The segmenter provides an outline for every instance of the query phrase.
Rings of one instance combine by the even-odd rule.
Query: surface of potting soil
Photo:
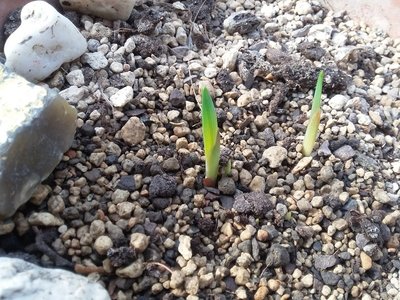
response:
[[[0,236],[3,254],[29,253],[31,260],[46,266],[62,267],[92,276],[103,282],[113,299],[397,299],[400,288],[400,221],[399,201],[400,157],[399,147],[400,103],[400,40],[393,40],[383,33],[358,25],[343,13],[332,13],[313,1],[204,1],[189,0],[172,3],[162,1],[136,7],[128,22],[112,22],[73,13],[67,14],[88,40],[88,53],[98,52],[108,60],[107,67],[99,70],[95,60],[78,60],[65,65],[45,83],[61,90],[63,95],[79,112],[78,127],[73,144],[51,176],[43,183],[44,187],[32,203],[25,204],[13,217],[16,228],[10,235]],[[200,82],[209,86],[216,104],[221,140],[223,162],[232,161],[231,177],[221,177],[217,188],[203,188],[204,160],[198,90]],[[323,91],[320,133],[311,158],[302,158],[301,149],[317,75],[322,68],[326,73]],[[36,211],[35,224],[40,224],[41,212],[47,212],[62,219],[62,226],[32,226],[27,219]],[[113,107],[113,99],[129,97],[126,86],[133,86],[133,99],[121,109]]]

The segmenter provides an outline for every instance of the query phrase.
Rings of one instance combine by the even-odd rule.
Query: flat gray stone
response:
[[[17,208],[29,200],[39,183],[50,175],[61,159],[63,154],[71,145],[76,127],[76,110],[54,90],[47,89],[30,83],[21,77],[9,71],[0,64],[0,102],[1,106],[0,115],[0,219],[12,216]]]

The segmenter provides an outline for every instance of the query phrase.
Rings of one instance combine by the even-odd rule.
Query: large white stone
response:
[[[138,0],[60,0],[60,3],[65,10],[72,10],[77,11],[83,14],[87,14],[101,17],[106,19],[113,20],[126,20],[129,18],[135,4]]]
[[[76,110],[54,90],[50,90],[40,86],[32,84],[14,73],[10,72],[0,64],[0,220],[12,216],[19,206],[28,201],[39,183],[49,175],[60,161],[64,152],[71,146],[76,127]]]
[[[15,32],[10,35],[5,44],[4,51],[6,58],[6,66],[13,70],[18,74],[33,82],[43,80],[60,67],[63,63],[71,61],[81,56],[87,50],[87,44],[86,40],[75,26],[65,17],[49,4],[43,1],[34,1],[25,5],[21,12],[21,24]]]
[[[0,299],[6,299],[23,300],[34,299],[49,300],[53,299],[62,300],[109,300],[110,298],[106,290],[98,283],[91,281],[87,278],[61,269],[46,269],[17,258],[0,257]]]

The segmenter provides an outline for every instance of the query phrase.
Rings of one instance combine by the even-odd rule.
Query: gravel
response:
[[[72,263],[102,267],[103,273],[91,274],[103,282],[112,298],[202,299],[213,295],[217,298],[260,299],[270,296],[277,299],[340,299],[348,297],[367,299],[393,299],[399,292],[400,182],[399,129],[399,41],[349,19],[345,13],[333,13],[312,1],[227,1],[207,2],[185,1],[168,4],[138,5],[128,22],[111,22],[80,15],[83,35],[88,38],[88,51],[80,59],[63,65],[63,71],[55,73],[47,82],[61,88],[61,94],[78,110],[77,131],[73,144],[53,173],[46,179],[47,193],[20,209],[10,221],[0,225],[0,243],[7,246],[9,235],[23,243],[34,228],[54,228],[56,233],[41,250],[33,252],[43,264],[58,266],[51,254],[55,251]],[[201,85],[208,85],[216,106],[221,145],[227,150],[223,163],[231,162],[231,170],[220,177],[216,188],[205,188],[202,183],[205,169],[198,90]],[[317,75],[322,68],[325,72],[320,130],[312,157],[303,157],[301,149]],[[5,252],[21,251],[11,246]]]

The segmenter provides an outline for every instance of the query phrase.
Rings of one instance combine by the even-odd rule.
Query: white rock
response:
[[[118,62],[112,62],[110,65],[110,70],[115,73],[119,73],[123,72],[123,67],[122,63]]]
[[[348,100],[348,98],[343,95],[334,95],[328,102],[329,106],[333,109],[337,110],[338,111],[342,110],[343,106],[344,107]]]
[[[297,3],[296,1],[295,12],[296,14],[301,15],[306,15],[312,13],[313,11],[311,4],[307,2],[303,1],[298,1]]]
[[[60,92],[60,96],[67,100],[70,104],[76,104],[84,97],[84,93],[85,91],[83,87],[72,86]]]
[[[182,255],[184,259],[189,260],[192,256],[191,242],[191,238],[189,236],[185,235],[180,235],[179,237],[179,241],[178,252]]]
[[[218,71],[215,67],[207,67],[204,71],[204,75],[208,78],[213,78],[217,75]]]
[[[110,100],[114,107],[122,108],[123,107],[133,99],[133,89],[131,86],[127,86],[118,91],[118,92],[110,97]]]
[[[70,299],[79,300],[109,300],[110,298],[107,291],[99,284],[92,281],[85,277],[75,274],[71,272],[59,269],[49,269],[43,268],[16,258],[0,257],[0,299],[40,299],[47,300],[56,298],[59,300],[66,300]]]
[[[12,33],[5,43],[4,50],[6,58],[6,66],[13,70],[18,74],[30,81],[39,81],[44,79],[59,68],[63,63],[71,61],[81,56],[87,50],[87,44],[86,40],[75,26],[65,17],[60,14],[49,4],[43,1],[34,1],[25,5],[21,12],[21,24],[14,33]]]
[[[263,158],[268,160],[269,162],[269,166],[272,168],[276,168],[280,167],[283,160],[287,159],[287,155],[288,153],[286,148],[279,146],[272,146],[265,150],[264,151],[262,156]]]
[[[222,68],[227,69],[230,71],[234,71],[236,67],[237,58],[238,58],[239,51],[235,49],[233,49],[224,53],[222,57],[223,63],[223,64]]]
[[[84,85],[84,76],[82,70],[78,69],[70,72],[66,75],[66,79],[70,85],[76,86],[79,87],[83,85]]]
[[[96,16],[111,20],[126,20],[129,18],[133,8],[137,0],[74,0],[60,0],[60,4],[61,4],[64,10],[70,10],[77,11],[83,14],[87,14]]]
[[[85,53],[82,57],[82,62],[85,63],[89,64],[92,69],[97,70],[105,68],[108,64],[108,61],[104,54],[101,52],[95,52],[93,53]]]

